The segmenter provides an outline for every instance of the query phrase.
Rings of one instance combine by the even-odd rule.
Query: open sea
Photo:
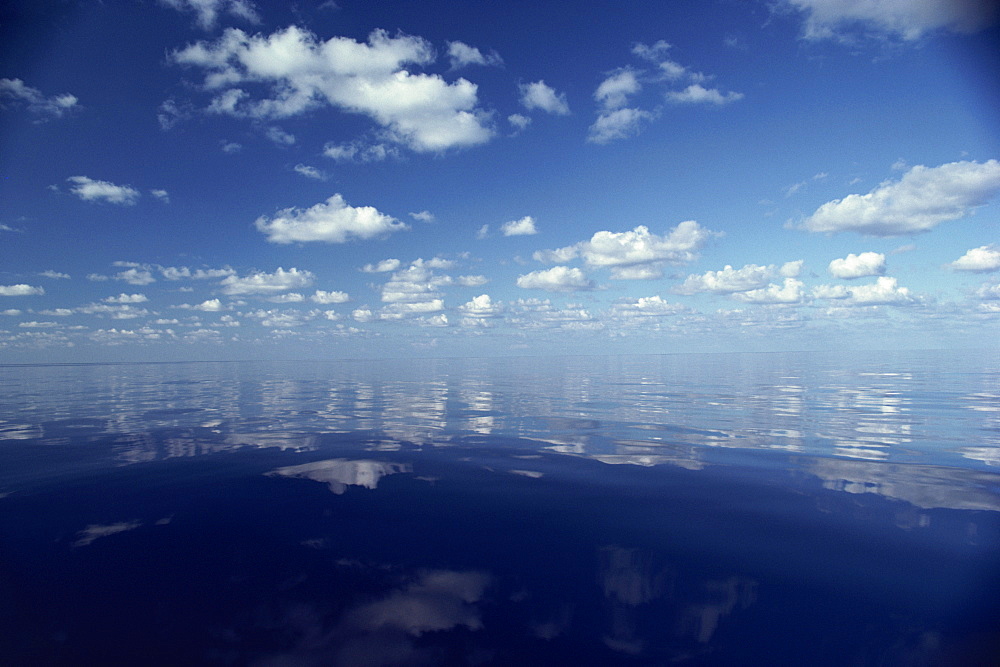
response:
[[[819,353],[356,361],[0,366],[0,665],[17,665],[838,665],[1000,665],[1000,351],[979,352]]]

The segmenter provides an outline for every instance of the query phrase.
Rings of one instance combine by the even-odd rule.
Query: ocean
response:
[[[111,364],[0,366],[0,663],[7,665],[991,665],[1000,657],[1000,353],[993,351],[846,353],[817,353],[344,361]]]

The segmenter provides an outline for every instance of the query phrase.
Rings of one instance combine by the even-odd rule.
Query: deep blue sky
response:
[[[154,0],[130,2],[7,3],[0,22],[0,362],[65,361],[709,351],[990,345],[1000,331],[1000,128],[996,13],[949,0],[901,0],[867,5],[839,0],[640,2],[303,2],[283,7],[240,0]]]

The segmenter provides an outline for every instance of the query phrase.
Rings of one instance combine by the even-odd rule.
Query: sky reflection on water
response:
[[[372,664],[975,664],[996,648],[1000,593],[1000,363],[950,352],[845,358],[817,355],[748,355],[389,362],[196,364],[0,367],[0,456],[0,584],[10,604],[0,623],[0,653],[16,664],[125,664],[159,655],[165,663],[289,665]]]

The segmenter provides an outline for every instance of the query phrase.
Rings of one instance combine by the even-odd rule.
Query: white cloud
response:
[[[18,324],[18,328],[30,328],[34,329],[45,328],[55,328],[60,326],[57,322],[41,321],[26,321]]]
[[[975,207],[984,205],[1000,191],[1000,162],[994,159],[983,163],[973,161],[953,162],[936,167],[914,166],[898,181],[885,181],[866,195],[855,194],[823,204],[799,226],[807,231],[832,233],[850,231],[875,236],[891,236],[916,233],[930,230],[942,222],[963,217],[971,213]]]
[[[170,201],[169,194],[166,190],[160,189],[151,189],[150,194],[155,198],[165,203],[169,203]]]
[[[600,83],[594,94],[594,98],[604,109],[611,110],[623,107],[627,104],[629,96],[641,91],[641,86],[634,71],[628,68],[624,68],[612,74]]]
[[[374,273],[391,272],[397,270],[401,264],[400,260],[393,258],[382,260],[375,264],[366,264],[361,270],[366,273]]]
[[[242,150],[242,145],[237,142],[226,142],[222,144],[221,149],[224,152],[230,154],[236,153]]]
[[[116,185],[106,181],[93,180],[85,176],[73,176],[66,180],[74,184],[70,189],[72,193],[87,201],[98,201],[102,200],[112,203],[124,205],[133,205],[140,196],[139,191],[129,186]]]
[[[349,301],[349,296],[346,292],[338,291],[330,291],[316,290],[314,294],[309,299],[319,304],[325,304],[343,303]]]
[[[886,268],[886,259],[884,253],[864,252],[858,255],[851,253],[846,258],[831,260],[828,269],[830,274],[837,278],[846,279],[884,275]]]
[[[440,268],[448,268],[451,264],[445,260],[430,260],[416,259],[406,269],[397,270],[381,288],[381,300],[386,303],[424,303],[441,299],[440,288],[453,282],[450,276],[436,274],[433,269]]]
[[[309,271],[292,268],[286,271],[280,267],[273,273],[255,272],[245,277],[231,276],[224,279],[220,284],[227,295],[253,295],[257,294],[270,295],[310,286],[314,280],[314,275]]]
[[[157,119],[162,131],[167,131],[171,129],[181,122],[189,118],[192,114],[192,110],[189,104],[183,104],[179,105],[174,99],[166,99],[159,107],[157,113]],[[234,144],[238,147],[240,144]]]
[[[518,277],[516,283],[518,287],[529,289],[540,289],[555,292],[561,292],[593,289],[594,285],[579,268],[571,268],[564,266],[555,266],[550,269],[534,271]]]
[[[656,117],[656,113],[636,108],[622,108],[609,111],[604,111],[600,113],[597,119],[588,129],[587,142],[599,144],[604,144],[614,140],[627,138],[638,134],[641,129],[642,124]]]
[[[549,113],[560,115],[566,115],[570,113],[565,94],[559,94],[552,88],[545,84],[544,79],[536,82],[520,85],[521,103],[528,110],[540,109]]]
[[[1000,300],[1000,283],[994,284],[992,285],[987,283],[980,286],[976,292],[976,296],[985,300]]]
[[[14,79],[2,78],[0,82],[0,100],[6,98],[15,100],[26,104],[28,111],[42,118],[59,118],[69,111],[77,107],[78,99],[73,95],[67,93],[50,97],[46,97],[37,89],[25,85],[21,79]]]
[[[502,225],[501,230],[504,236],[533,235],[538,233],[536,228],[534,219],[530,216],[525,216],[523,218],[506,222]]]
[[[941,29],[962,33],[972,33],[993,24],[997,17],[997,5],[993,2],[981,2],[977,0],[882,0],[878,2],[868,2],[853,0],[787,0],[791,5],[806,14],[803,36],[808,39],[838,38],[846,31],[859,24],[873,28],[876,32],[894,35],[908,41],[916,40],[928,32]]]
[[[779,273],[782,277],[791,278],[795,278],[799,276],[804,264],[804,260],[796,260],[784,263],[779,269]]]
[[[652,62],[660,62],[668,51],[672,48],[672,45],[663,40],[659,40],[651,46],[644,43],[637,43],[633,45],[632,50],[633,54],[645,60]]]
[[[399,157],[399,152],[396,147],[378,143],[372,144],[361,141],[342,144],[327,144],[322,151],[324,155],[339,162],[379,162],[391,158]]]
[[[489,281],[484,275],[465,275],[463,276],[459,276],[454,280],[458,284],[465,287],[477,287],[485,284]]]
[[[491,114],[478,107],[477,86],[462,77],[450,84],[438,75],[408,72],[406,65],[426,65],[434,61],[434,49],[425,39],[401,34],[392,38],[384,29],[372,32],[365,44],[346,37],[334,37],[324,42],[310,32],[294,25],[268,35],[248,35],[239,29],[228,29],[216,42],[198,42],[172,54],[176,63],[206,68],[205,88],[221,91],[209,107],[221,113],[259,119],[289,118],[326,104],[350,113],[365,114],[384,129],[384,137],[420,152],[436,152],[481,144],[492,138]],[[236,84],[259,83],[271,86],[272,98],[253,99]]]
[[[668,100],[675,103],[690,103],[694,104],[705,103],[709,104],[722,105],[737,101],[744,97],[742,93],[735,92],[721,93],[717,88],[708,89],[697,83],[690,85],[682,91],[671,91],[666,94]]]
[[[501,313],[501,309],[500,305],[492,301],[491,297],[487,294],[482,294],[462,305],[457,309],[466,317],[477,318],[489,318],[497,316]]]
[[[353,310],[351,316],[356,321],[363,323],[372,321],[374,318],[372,311],[367,307]]]
[[[76,310],[81,313],[102,316],[109,316],[113,319],[123,320],[124,319],[134,319],[148,315],[149,311],[144,308],[138,308],[130,304],[118,304],[112,305],[104,303],[93,303],[80,307]]]
[[[286,146],[295,144],[296,140],[295,136],[285,131],[281,128],[276,126],[271,126],[266,129],[265,134],[269,140],[280,146]]]
[[[49,309],[37,311],[35,311],[39,314],[48,316],[67,317],[73,314],[75,312],[71,309],[65,308],[57,308],[53,309]]]
[[[782,285],[770,284],[766,287],[747,291],[734,293],[732,298],[749,303],[768,304],[791,304],[800,303],[804,297],[803,282],[794,278],[785,278]]]
[[[197,269],[193,271],[188,267],[167,267],[159,266],[158,269],[163,277],[168,280],[193,279],[207,279],[228,277],[237,273],[231,268],[227,267],[220,269]]]
[[[23,311],[16,309],[6,309],[0,312],[0,314],[7,316],[17,316],[22,315]],[[45,312],[40,314],[46,314]],[[72,312],[70,310],[70,315]]]
[[[648,297],[641,297],[637,299],[628,299],[612,304],[612,314],[632,318],[637,317],[660,317],[678,314],[687,310],[684,306],[668,302],[658,295]]]
[[[451,64],[451,69],[457,69],[468,65],[497,66],[502,65],[503,61],[497,53],[493,51],[488,54],[484,55],[478,48],[470,46],[460,41],[448,42],[448,54]]]
[[[275,303],[300,303],[305,301],[305,296],[299,293],[291,292],[266,298],[267,301]]]
[[[619,279],[660,277],[662,266],[667,263],[679,264],[691,261],[697,257],[696,253],[713,234],[693,221],[686,221],[679,224],[664,236],[653,234],[644,226],[639,226],[630,231],[622,232],[600,231],[594,234],[590,240],[554,250],[536,252],[533,256],[537,261],[566,262],[579,256],[591,267],[612,269],[612,278]]]
[[[54,279],[69,279],[72,277],[68,274],[59,272],[52,270],[48,270],[41,272],[37,275],[41,276]]]
[[[300,163],[294,166],[294,171],[299,174],[305,177],[316,180],[324,181],[328,178],[325,173],[314,167]]]
[[[144,294],[138,293],[130,294],[122,293],[117,296],[113,296],[103,299],[104,302],[109,303],[125,304],[128,303],[140,303],[147,302],[148,298]]]
[[[118,273],[113,277],[117,280],[120,280],[132,285],[137,285],[141,286],[157,282],[148,269],[134,267]]]
[[[1000,247],[995,244],[990,244],[971,249],[958,259],[950,264],[951,268],[956,270],[983,273],[1000,270]]]
[[[507,119],[510,124],[519,132],[524,130],[531,122],[531,118],[528,117],[521,114],[510,114]]]
[[[487,238],[489,234],[489,224],[483,224],[479,229],[476,234],[476,238],[480,240]]]
[[[693,274],[688,276],[682,285],[678,286],[674,291],[680,294],[689,295],[706,292],[721,294],[728,294],[761,288],[766,286],[775,273],[775,266],[761,266],[749,263],[740,269],[734,269],[729,265],[718,271],[708,271],[701,275]]]
[[[209,30],[214,27],[221,13],[226,13],[252,23],[259,23],[260,19],[253,3],[246,0],[160,0],[163,4],[179,11],[189,11],[197,14],[197,23],[202,29]]]
[[[347,204],[340,194],[336,194],[324,201],[305,210],[290,208],[279,211],[274,218],[270,220],[263,216],[255,221],[256,228],[267,235],[270,242],[281,244],[318,241],[329,243],[344,243],[353,239],[371,239],[385,236],[396,231],[408,229],[406,224],[371,207],[353,207]]]
[[[418,212],[409,212],[410,217],[416,220],[429,223],[435,221],[435,216],[427,210],[425,210]]]
[[[184,305],[176,306],[179,308],[197,310],[205,312],[218,312],[226,310],[226,309],[218,298],[206,300],[199,304],[193,305]]]
[[[899,287],[895,278],[884,276],[880,276],[875,283],[848,287],[841,285],[820,285],[811,290],[814,297],[824,299],[834,299],[841,300],[846,306],[904,305],[916,303],[920,300],[910,293],[909,288]]]

